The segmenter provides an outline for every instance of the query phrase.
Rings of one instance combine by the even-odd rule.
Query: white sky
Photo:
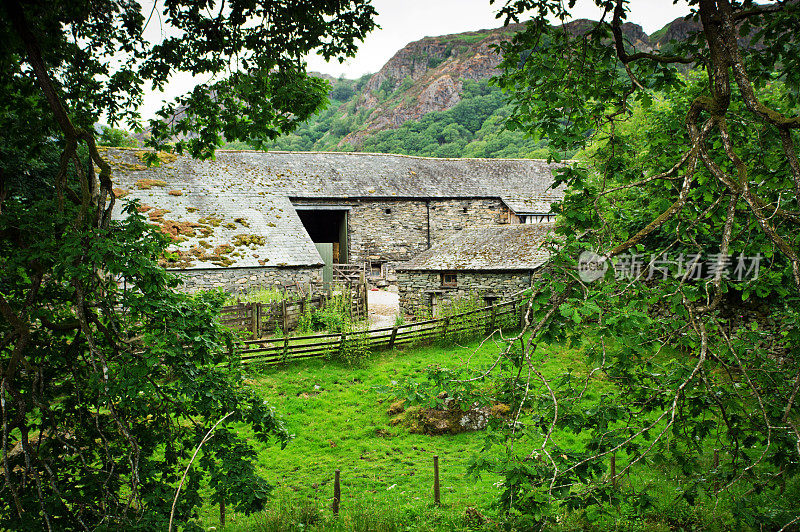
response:
[[[308,58],[309,69],[338,77],[357,78],[364,74],[376,72],[399,50],[409,43],[427,36],[437,36],[476,30],[497,28],[503,25],[504,19],[496,19],[495,15],[505,2],[498,0],[491,6],[488,0],[372,0],[378,14],[376,21],[382,28],[372,32],[359,48],[358,55],[341,65],[337,62],[327,63],[319,56]],[[632,0],[628,20],[641,25],[647,34],[651,34],[676,18],[688,14],[689,10],[684,1],[675,6],[671,0]],[[590,0],[578,0],[573,12],[576,18],[599,19],[603,12]]]
[[[374,30],[360,46],[357,56],[340,65],[337,60],[327,64],[320,56],[308,57],[309,70],[325,73],[337,77],[357,78],[364,74],[376,72],[399,50],[409,43],[426,37],[501,27],[504,20],[495,18],[496,11],[506,2],[498,0],[491,6],[488,0],[372,0],[378,14],[376,21],[382,28]],[[688,14],[688,8],[683,1],[675,5],[672,0],[631,0],[628,20],[640,24],[649,35],[676,18]],[[187,92],[194,86],[192,76],[179,75],[172,80],[163,93],[147,91],[144,96],[144,102],[140,110],[144,119],[152,118],[164,99],[170,99]],[[578,0],[573,12],[575,18],[599,19],[601,13],[592,0]],[[147,30],[156,39],[160,27],[157,13]]]

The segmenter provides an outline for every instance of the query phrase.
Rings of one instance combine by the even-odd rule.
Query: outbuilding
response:
[[[397,266],[397,278],[401,311],[409,315],[418,315],[426,313],[436,316],[444,303],[460,298],[471,296],[480,297],[488,304],[511,298],[531,286],[534,274],[549,258],[548,240],[553,234],[554,223],[536,223],[532,224],[514,224],[466,228],[409,261]]]
[[[215,160],[203,161],[170,154],[159,154],[160,166],[146,167],[144,150],[109,148],[105,153],[114,170],[115,195],[140,200],[140,210],[174,241],[164,265],[184,279],[186,291],[218,287],[230,292],[243,292],[270,284],[299,289],[313,282],[330,281],[338,274],[356,276],[362,271],[377,285],[396,284],[395,267],[467,228],[479,226],[499,227],[529,222],[511,207],[549,213],[551,204],[563,198],[563,187],[553,188],[553,164],[540,160],[514,159],[443,159],[385,154],[359,153],[218,151]],[[115,215],[121,216],[121,200]]]

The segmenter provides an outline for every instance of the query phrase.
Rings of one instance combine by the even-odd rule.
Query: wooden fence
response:
[[[290,298],[268,304],[254,302],[222,307],[220,319],[223,324],[235,330],[251,332],[252,338],[258,338],[273,333],[279,328],[284,332],[296,329],[307,308],[320,309],[326,305],[331,296],[326,293],[320,293],[314,296],[306,298]],[[353,283],[345,289],[350,291],[351,297],[349,309],[350,316],[356,320],[367,319],[367,289],[365,283]]]
[[[423,321],[397,326],[372,330],[296,337],[266,338],[241,342],[238,346],[238,350],[244,363],[258,362],[267,364],[284,363],[288,361],[326,356],[344,348],[348,341],[356,341],[364,343],[368,351],[372,352],[382,349],[391,349],[396,346],[414,343],[429,343],[437,339],[445,341],[460,341],[483,334],[488,334],[500,327],[506,330],[518,328],[522,322],[525,306],[522,300],[514,300],[443,318]]]

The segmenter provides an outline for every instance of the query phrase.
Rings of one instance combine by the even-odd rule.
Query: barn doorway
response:
[[[321,255],[325,264],[323,270],[323,280],[329,287],[333,276],[333,264],[347,264],[349,258],[348,247],[348,215],[349,207],[316,205],[296,205],[295,208],[302,223]]]

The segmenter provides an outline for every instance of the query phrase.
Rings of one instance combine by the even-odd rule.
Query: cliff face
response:
[[[692,34],[696,33],[702,29],[699,21],[689,20],[685,20],[682,18],[678,18],[650,37],[655,47],[660,49],[665,47],[671,41],[681,42],[687,40]]]
[[[499,74],[497,67],[502,58],[495,48],[502,41],[510,40],[515,33],[524,29],[524,24],[514,24],[503,28],[436,37],[428,37],[409,44],[399,51],[375,74],[371,77],[354,99],[341,107],[338,114],[343,118],[359,114],[363,126],[343,137],[339,144],[340,148],[348,144],[358,148],[365,138],[381,130],[397,128],[408,120],[415,120],[432,111],[443,111],[451,108],[461,101],[462,79],[481,80]],[[625,23],[624,31],[630,43],[639,50],[652,51],[654,47],[646,33],[637,24]],[[588,20],[578,20],[568,24],[568,30],[579,34],[592,25]]]
[[[407,120],[420,118],[429,112],[450,109],[459,102],[463,79],[481,80],[498,74],[497,66],[502,58],[493,47],[502,41],[510,39],[516,32],[522,29],[522,25],[512,25],[503,28],[436,37],[428,37],[409,44],[394,55],[381,70],[371,77],[360,94],[356,94],[352,114],[368,113],[362,129],[343,138],[341,144],[359,145],[362,139],[377,131],[398,127]]]

